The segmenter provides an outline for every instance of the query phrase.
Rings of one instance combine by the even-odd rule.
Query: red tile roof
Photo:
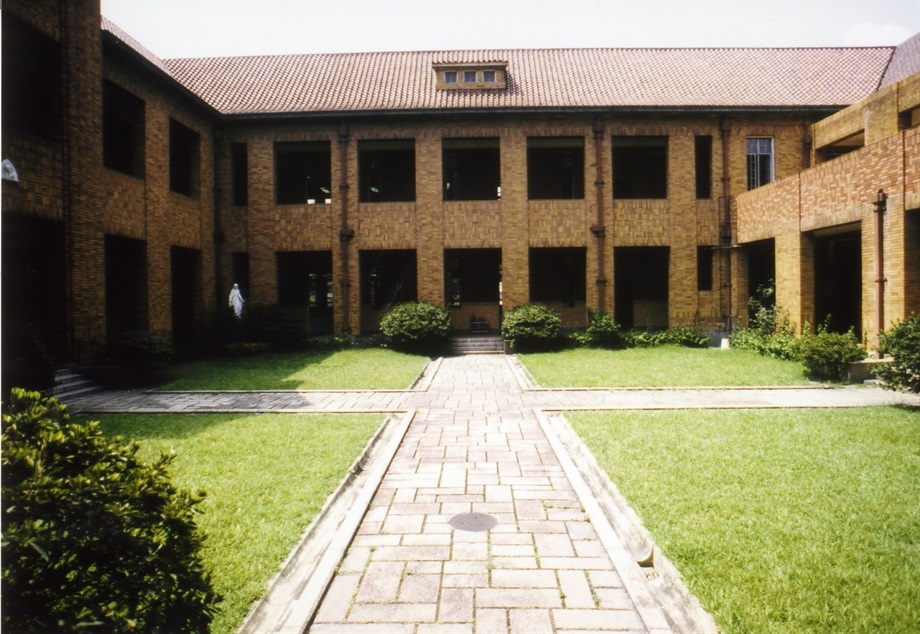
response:
[[[849,105],[871,94],[878,86],[894,52],[894,47],[839,48],[549,49],[316,54],[159,60],[106,19],[102,26],[161,68],[219,112],[229,115],[488,109],[625,108],[658,108],[833,107]],[[484,63],[497,60],[507,61],[508,85],[505,90],[436,90],[435,63]]]
[[[884,75],[879,87],[882,88],[902,80],[911,75],[920,71],[920,32],[898,46]]]

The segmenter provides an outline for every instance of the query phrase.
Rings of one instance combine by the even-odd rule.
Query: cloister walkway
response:
[[[560,412],[584,409],[755,408],[768,407],[848,407],[895,404],[920,405],[920,397],[863,387],[742,388],[653,390],[621,389],[539,389],[513,356],[479,355],[434,360],[414,387],[404,391],[167,392],[149,391],[106,392],[68,399],[68,407],[75,412],[228,412],[376,412],[389,414],[386,430],[333,498],[242,628],[246,632],[382,632],[433,633],[626,631],[630,632],[715,631],[715,624],[683,587],[674,568],[656,551],[635,516],[573,438]]]

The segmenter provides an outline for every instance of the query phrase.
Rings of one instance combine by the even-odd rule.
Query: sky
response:
[[[475,49],[619,47],[698,47],[893,46],[920,31],[920,0],[102,0],[102,13],[160,58],[280,54]]]

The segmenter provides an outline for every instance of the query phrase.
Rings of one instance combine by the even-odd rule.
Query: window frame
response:
[[[746,137],[746,151],[747,189],[751,190],[772,183],[775,179],[775,143],[773,137],[763,136]],[[762,141],[769,141],[769,153],[753,150],[761,149],[753,146],[754,142],[759,145]],[[767,157],[766,176],[763,172],[764,167],[762,164],[765,160],[761,157]]]

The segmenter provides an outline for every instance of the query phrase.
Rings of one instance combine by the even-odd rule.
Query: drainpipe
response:
[[[342,299],[342,334],[347,335],[351,334],[350,313],[350,298],[349,265],[350,244],[355,234],[354,230],[348,225],[348,193],[349,189],[347,167],[347,149],[349,137],[349,130],[347,124],[341,123],[338,132],[340,163],[340,174],[339,195],[341,203],[340,214],[341,222],[339,236],[341,248],[341,261],[340,284]]]
[[[877,193],[877,200],[872,203],[875,208],[875,221],[876,281],[876,309],[877,329],[879,334],[884,330],[884,293],[886,281],[884,274],[884,249],[883,226],[883,217],[887,209],[887,201],[888,195],[880,188]]]
[[[220,158],[223,145],[223,134],[222,130],[214,129],[212,139],[213,193],[213,234],[214,256],[214,279],[215,305],[219,310],[221,306],[220,302],[223,291],[223,267],[222,263],[225,234],[222,226],[221,207],[223,193],[220,176]]]
[[[604,195],[604,182],[602,162],[602,156],[604,137],[604,124],[598,117],[593,123],[593,133],[595,149],[596,176],[595,183],[597,216],[595,224],[591,226],[591,231],[596,239],[597,259],[597,266],[598,276],[596,280],[599,311],[604,311],[606,304],[606,294],[605,235],[606,231],[604,221],[605,212]]]
[[[732,301],[732,264],[731,247],[733,242],[731,219],[731,212],[729,155],[730,127],[727,118],[723,117],[720,121],[719,129],[722,148],[722,178],[723,217],[720,230],[720,245],[723,255],[725,270],[725,276],[723,287],[727,295],[727,301],[723,301],[723,310],[725,310],[725,326],[728,333],[733,330]]]

